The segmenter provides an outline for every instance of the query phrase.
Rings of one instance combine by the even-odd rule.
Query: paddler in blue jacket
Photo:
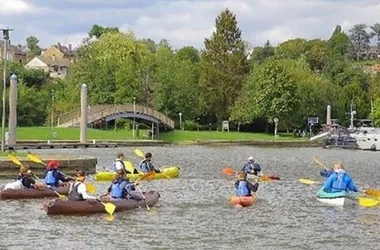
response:
[[[358,190],[354,184],[353,180],[352,179],[346,172],[342,164],[336,163],[334,166],[334,173],[331,174],[324,183],[323,187],[325,192],[330,193],[346,191],[358,192]]]
[[[240,179],[235,182],[235,185],[236,195],[240,197],[248,196],[252,196],[251,192],[255,192],[258,190],[259,184],[259,183],[255,182],[257,183],[253,184],[247,180],[247,173],[243,171],[242,170],[239,174]]]
[[[143,199],[139,194],[135,192],[135,184],[131,183],[127,180],[125,176],[125,172],[121,169],[117,171],[116,179],[112,182],[111,186],[109,187],[107,191],[107,195],[109,195],[112,200],[128,199],[143,200]]]
[[[261,168],[259,164],[254,162],[253,156],[250,156],[248,159],[248,163],[244,165],[242,169],[240,170],[246,172],[248,174],[253,174],[257,176],[258,174],[261,170]]]
[[[67,177],[62,173],[58,170],[59,165],[58,161],[54,160],[52,160],[48,162],[46,169],[43,176],[43,180],[45,183],[47,185],[51,187],[55,188],[59,187],[59,181],[66,182],[73,181],[76,179],[69,177]]]

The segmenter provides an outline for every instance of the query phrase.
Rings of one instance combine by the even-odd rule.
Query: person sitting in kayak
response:
[[[111,199],[113,200],[128,199],[143,200],[143,199],[140,195],[135,192],[135,184],[131,183],[127,180],[125,176],[125,172],[122,170],[118,170],[117,173],[116,178],[108,189],[107,192],[109,192],[105,195],[110,195]]]
[[[68,195],[68,199],[74,201],[93,200],[99,200],[99,198],[92,196],[87,193],[87,188],[85,184],[84,185],[85,177],[85,172],[82,170],[77,170],[76,175],[75,182],[70,184],[69,192]]]
[[[257,183],[253,184],[247,180],[247,173],[244,171],[240,171],[239,174],[240,179],[235,182],[235,185],[236,195],[240,197],[248,196],[252,196],[251,192],[255,192],[258,190],[259,184],[259,183],[255,182]]]
[[[130,174],[132,173],[128,170],[127,169],[123,161],[124,159],[124,154],[122,153],[118,153],[117,157],[114,161],[113,167],[113,171],[116,172],[121,169],[125,171],[126,174]],[[138,169],[134,169],[133,174],[138,174],[140,173],[136,170]]]
[[[59,181],[65,182],[74,181],[74,179],[70,177],[67,177],[62,173],[58,170],[59,165],[58,161],[54,160],[52,160],[48,162],[46,169],[43,176],[43,180],[45,183],[47,185],[51,187],[55,188],[59,187]]]
[[[251,155],[248,159],[248,163],[244,165],[244,167],[240,170],[246,172],[248,174],[253,174],[257,176],[258,174],[261,170],[261,168],[259,164],[254,162],[254,160],[252,156]]]
[[[18,175],[15,182],[9,183],[5,186],[5,189],[25,189],[37,188],[37,186],[35,180],[30,176],[32,172],[31,171],[28,166],[23,166],[20,168],[20,172]]]
[[[145,159],[140,162],[139,167],[142,171],[144,173],[153,172],[160,173],[160,170],[155,167],[151,162],[152,158],[152,154],[148,152],[148,153],[145,154]]]
[[[358,192],[358,190],[354,184],[353,180],[352,179],[346,172],[342,164],[338,163],[334,165],[334,173],[331,174],[324,183],[323,187],[325,192],[330,193],[346,191]]]

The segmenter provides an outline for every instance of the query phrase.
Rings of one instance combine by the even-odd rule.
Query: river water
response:
[[[149,212],[142,208],[117,214],[113,222],[107,221],[104,214],[85,216],[46,216],[42,206],[43,200],[0,201],[1,210],[0,223],[0,249],[142,249],[355,249],[380,249],[380,205],[372,208],[364,208],[357,205],[343,208],[330,207],[316,201],[315,194],[319,185],[304,185],[299,183],[298,178],[308,178],[323,181],[317,172],[321,169],[311,161],[312,156],[316,156],[322,161],[330,164],[336,161],[342,161],[359,188],[380,188],[380,153],[346,150],[329,150],[317,148],[265,148],[236,146],[227,147],[169,146],[171,147],[141,147],[144,152],[153,152],[153,161],[157,166],[166,165],[179,165],[182,171],[180,178],[140,183],[143,189],[159,190],[161,198],[155,209]],[[276,182],[265,182],[260,184],[257,203],[249,208],[235,208],[227,201],[234,193],[234,180],[223,175],[221,169],[226,166],[232,166],[236,169],[240,168],[251,154],[261,165],[264,173],[280,175],[281,180]],[[121,150],[135,165],[140,161],[133,153],[133,148],[116,149],[87,149],[61,150],[64,153],[99,157],[98,169],[111,167],[115,155]],[[110,183],[90,181],[96,186],[98,194],[102,194]],[[33,152],[39,154],[57,154],[52,149]],[[1,180],[0,184],[5,184],[7,180]]]

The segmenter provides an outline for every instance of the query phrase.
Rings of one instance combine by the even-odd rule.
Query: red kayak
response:
[[[1,190],[0,193],[0,199],[4,200],[7,199],[35,199],[49,197],[57,197],[57,194],[50,189],[48,188],[44,188],[42,189],[11,189]],[[60,194],[65,195],[67,195],[69,190],[69,186],[65,186],[61,187],[55,190]]]

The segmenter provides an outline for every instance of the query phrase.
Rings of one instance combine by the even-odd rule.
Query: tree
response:
[[[296,59],[300,57],[301,55],[306,53],[308,44],[306,40],[304,39],[296,38],[298,39],[293,39],[286,41],[282,43],[277,47],[276,48],[275,54],[277,58],[282,59]]]
[[[271,45],[269,39],[264,45],[264,47],[255,47],[252,52],[250,56],[250,58],[251,62],[260,64],[264,62],[264,61],[272,56],[274,56],[275,52],[275,50]]]
[[[299,99],[296,95],[297,86],[291,75],[291,71],[288,63],[283,60],[270,59],[255,68],[244,85],[243,89],[232,110],[232,120],[244,123],[249,123],[260,117],[265,117],[270,124],[275,116],[281,120],[290,120],[291,113],[294,111],[298,103]]]
[[[115,32],[117,33],[119,32],[119,28],[117,27],[105,27],[95,24],[94,24],[88,34],[91,39],[94,35],[97,38],[99,38],[104,34],[111,32]]]
[[[243,83],[245,76],[248,71],[247,55],[243,41],[241,37],[241,31],[238,26],[236,17],[230,10],[226,9],[216,18],[216,30],[212,35],[210,39],[205,39],[205,50],[202,51],[201,63],[200,88],[200,101],[202,113],[216,116],[219,121],[228,118],[229,113],[229,109],[233,104],[239,93]]]
[[[372,112],[370,117],[373,119],[375,124],[378,125],[380,124],[380,97],[379,97],[375,99],[374,104],[374,108],[373,112]]]
[[[44,84],[48,82],[48,75],[41,69],[26,69],[21,63],[17,62],[13,61],[15,62],[9,62],[8,66],[8,70],[10,75],[15,74],[18,78],[18,79],[23,81],[24,84],[28,87],[34,87],[39,88]]]
[[[28,36],[30,37],[26,38],[27,45],[28,51],[28,58],[30,58],[30,59],[40,55],[42,50],[41,49],[38,44],[39,42],[39,41],[36,37],[32,36]]]
[[[371,35],[370,33],[371,37],[376,37],[377,43],[377,58],[379,58],[380,50],[380,23],[376,23],[373,25],[369,27],[372,29]]]
[[[319,72],[323,70],[327,64],[330,57],[330,50],[327,42],[319,39],[309,40],[308,43],[307,56],[306,56],[308,63],[309,63],[312,70],[315,71]]]
[[[192,63],[198,63],[200,60],[200,55],[198,50],[191,46],[185,46],[177,51],[176,53],[176,57],[179,57],[177,58],[183,61],[188,60],[192,61],[190,62]]]
[[[350,33],[350,38],[352,46],[352,51],[356,57],[356,61],[361,59],[362,52],[366,51],[369,47],[371,35],[366,32],[367,25],[363,24],[357,24],[349,31]]]
[[[344,33],[339,25],[337,25],[331,37],[328,41],[331,50],[331,54],[333,58],[346,56],[345,55],[349,52],[350,42],[350,38]]]

